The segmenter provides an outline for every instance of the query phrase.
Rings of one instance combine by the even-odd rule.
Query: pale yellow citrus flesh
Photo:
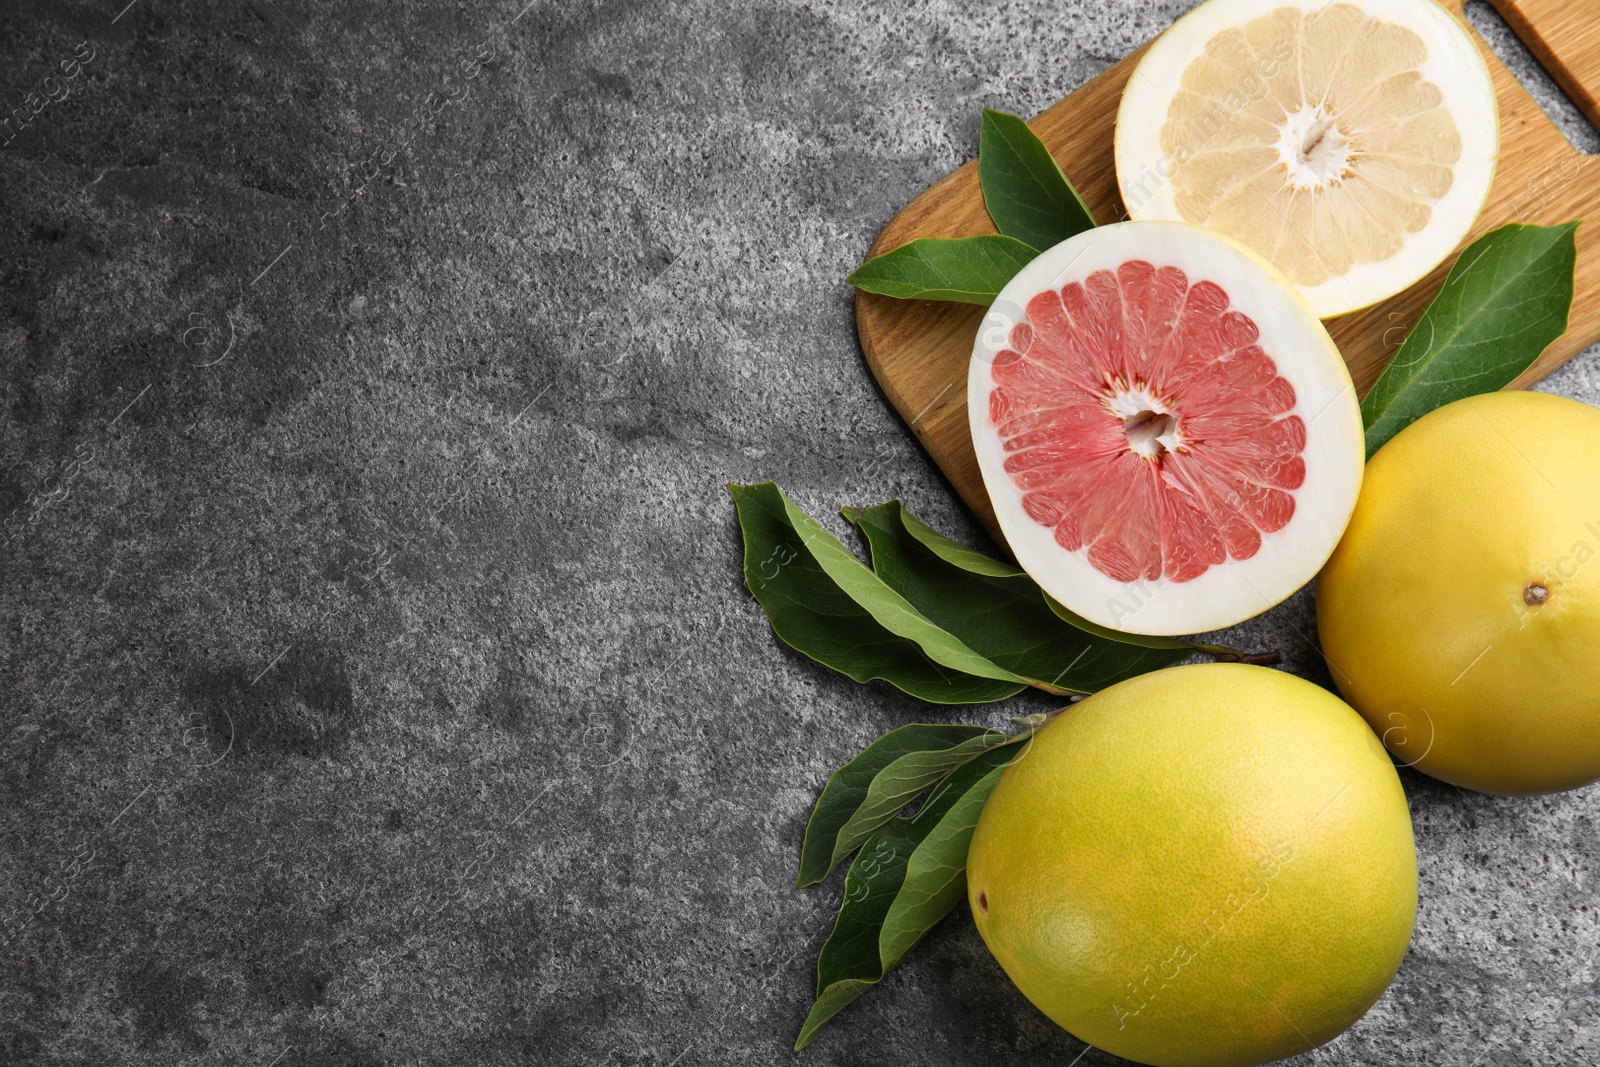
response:
[[[1439,408],[1402,431],[1371,459],[1354,517],[1317,584],[1319,634],[1335,681],[1400,761],[1459,786],[1496,794],[1559,792],[1600,779],[1600,410],[1574,400],[1540,393],[1506,392],[1470,398]]]
[[[1403,958],[1416,917],[1417,867],[1409,812],[1395,769],[1366,723],[1334,694],[1292,675],[1240,664],[1206,664],[1151,673],[1107,689],[1063,713],[1005,773],[983,811],[969,852],[968,895],[978,928],[997,960],[1027,998],[1074,1035],[1116,1055],[1162,1067],[1238,1067],[1292,1056],[1331,1039],[1355,1022],[1381,995]]]
[[[1349,4],[1337,3],[1317,12],[1286,6],[1215,35],[1184,72],[1162,129],[1161,147],[1175,162],[1171,179],[1182,218],[1216,228],[1258,250],[1299,286],[1316,286],[1361,264],[1387,259],[1400,251],[1406,236],[1429,225],[1433,204],[1449,192],[1463,147],[1461,133],[1439,87],[1420,74],[1429,50],[1419,34]],[[1240,89],[1259,83],[1265,88],[1253,97]]]

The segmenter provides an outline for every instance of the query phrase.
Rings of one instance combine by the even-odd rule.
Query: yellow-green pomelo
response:
[[[1526,794],[1571,789],[1600,777],[1600,410],[1575,400],[1540,393],[1504,392],[1464,399],[1437,409],[1400,432],[1371,459],[1352,523],[1318,581],[1318,619],[1322,645],[1338,687],[1402,761],[1459,786],[1495,793]]]
[[[1362,719],[1333,694],[1292,675],[1244,664],[1205,664],[1158,671],[1118,684],[1074,706],[1042,730],[1004,774],[983,810],[969,850],[968,893],[976,924],[994,956],[1027,998],[1074,1035],[1116,1055],[1161,1067],[1237,1067],[1285,1058],[1330,1040],[1354,1023],[1381,995],[1403,959],[1416,916],[1417,868],[1409,810],[1394,767]]]

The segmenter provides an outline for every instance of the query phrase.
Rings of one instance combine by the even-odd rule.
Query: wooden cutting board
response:
[[[1470,240],[1511,221],[1552,225],[1577,219],[1593,220],[1579,230],[1576,293],[1569,329],[1516,384],[1531,385],[1600,338],[1600,159],[1577,152],[1504,64],[1469,26],[1490,68],[1498,92],[1503,148],[1493,192]],[[891,403],[992,535],[1001,539],[971,445],[967,419],[966,370],[983,309],[972,305],[898,300],[861,292],[857,301],[857,326],[866,359]],[[1123,88],[1144,50],[1138,50],[1030,122],[1101,222],[1126,218],[1113,171],[1113,128]],[[1600,6],[1593,0],[1490,0],[1593,124],[1600,125]],[[1454,257],[1414,287],[1375,307],[1328,322],[1362,394],[1366,393],[1442,282]],[[889,223],[870,250],[873,256],[920,237],[956,237],[996,232],[983,206],[976,163],[971,161],[918,196]],[[1439,0],[1460,19],[1465,0]]]

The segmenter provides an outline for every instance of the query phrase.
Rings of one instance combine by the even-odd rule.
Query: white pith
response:
[[[1370,306],[1411,286],[1454,252],[1468,236],[1486,201],[1495,175],[1500,148],[1498,106],[1488,68],[1469,29],[1433,0],[1336,0],[1359,8],[1371,16],[1412,30],[1428,44],[1428,58],[1417,71],[1440,89],[1463,140],[1450,191],[1430,204],[1431,218],[1421,229],[1404,236],[1400,251],[1386,258],[1360,262],[1318,284],[1300,285],[1301,293],[1321,318],[1330,318]],[[1218,33],[1287,6],[1315,13],[1327,8],[1330,0],[1206,0],[1155,40],[1129,80],[1119,109],[1114,152],[1118,182],[1130,219],[1183,220],[1171,176],[1173,163],[1163,150],[1161,136],[1169,106],[1189,65]],[[1338,180],[1340,168],[1347,161],[1351,132],[1327,109],[1306,107],[1282,123],[1277,158],[1289,167],[1289,183],[1296,188],[1317,188]],[[1309,161],[1304,159],[1305,136],[1318,123],[1326,124],[1333,135]]]
[[[1128,387],[1108,382],[1112,391],[1106,402],[1107,409],[1123,423],[1130,449],[1147,458],[1159,456],[1164,451],[1175,451],[1182,446],[1179,421],[1165,402],[1145,388],[1138,386]],[[1141,417],[1150,415],[1169,416],[1168,419],[1146,421]],[[1168,427],[1164,432],[1154,432],[1164,424]]]
[[[1337,117],[1321,106],[1305,106],[1286,118],[1277,147],[1279,159],[1287,169],[1291,183],[1303,188],[1321,189],[1335,183],[1344,177],[1350,154],[1350,139],[1338,125]]]
[[[1333,551],[1355,506],[1364,464],[1363,432],[1357,400],[1346,366],[1324,328],[1287,279],[1249,249],[1210,230],[1179,222],[1129,222],[1091,229],[1043,253],[1010,281],[991,307],[979,331],[969,369],[969,421],[980,469],[1003,534],[1018,562],[1054,599],[1101,626],[1146,635],[1183,635],[1222,629],[1267,610],[1310,581]],[[1233,306],[1253,319],[1261,332],[1259,343],[1297,393],[1296,413],[1307,424],[1306,479],[1295,495],[1296,513],[1283,530],[1263,535],[1261,548],[1252,558],[1215,565],[1193,581],[1116,582],[1088,562],[1086,549],[1070,552],[1056,543],[1053,530],[1032,519],[1023,508],[1023,496],[1005,469],[1006,449],[989,416],[993,362],[1033,296],[1137,259],[1184,270],[1191,284],[1213,280],[1229,293]],[[1122,419],[1170,408],[1162,399],[1136,384],[1121,388],[1109,383],[1107,409]],[[1182,447],[1181,419],[1159,443],[1164,448]]]

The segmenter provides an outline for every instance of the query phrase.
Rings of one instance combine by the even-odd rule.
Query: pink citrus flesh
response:
[[[1119,582],[1161,578],[1188,582],[1227,558],[1248,559],[1260,552],[1262,537],[1288,525],[1305,476],[1306,423],[1295,414],[1296,392],[1259,344],[1259,329],[1214,281],[1191,282],[1183,270],[1135,259],[1033,297],[995,364],[989,414],[1006,445],[1006,472],[1023,493],[1024,509],[1068,550],[1086,548],[1090,564]]]
[[[1346,370],[1326,332],[1287,281],[1257,257],[1226,239],[1177,223],[1127,223],[1090,231],[1044,254],[1011,284],[990,313],[1006,308],[980,339],[971,383],[975,442],[1002,527],[1025,569],[1052,571],[1053,555],[1077,561],[1109,584],[1167,588],[1192,585],[1235,564],[1252,562],[1281,599],[1313,576],[1347,522],[1360,478],[1359,414]],[[1033,574],[1056,598],[1097,623],[1096,613],[1075,607],[1070,574],[1054,586]],[[1296,520],[1310,499],[1321,503],[1311,521],[1325,526],[1318,537]],[[1306,552],[1278,544],[1310,539],[1318,557],[1305,572]],[[1297,582],[1287,590],[1273,561],[1281,558]],[[1025,552],[1013,530],[1029,526],[1028,545],[1049,544]],[[1217,623],[1202,611],[1196,621]]]

